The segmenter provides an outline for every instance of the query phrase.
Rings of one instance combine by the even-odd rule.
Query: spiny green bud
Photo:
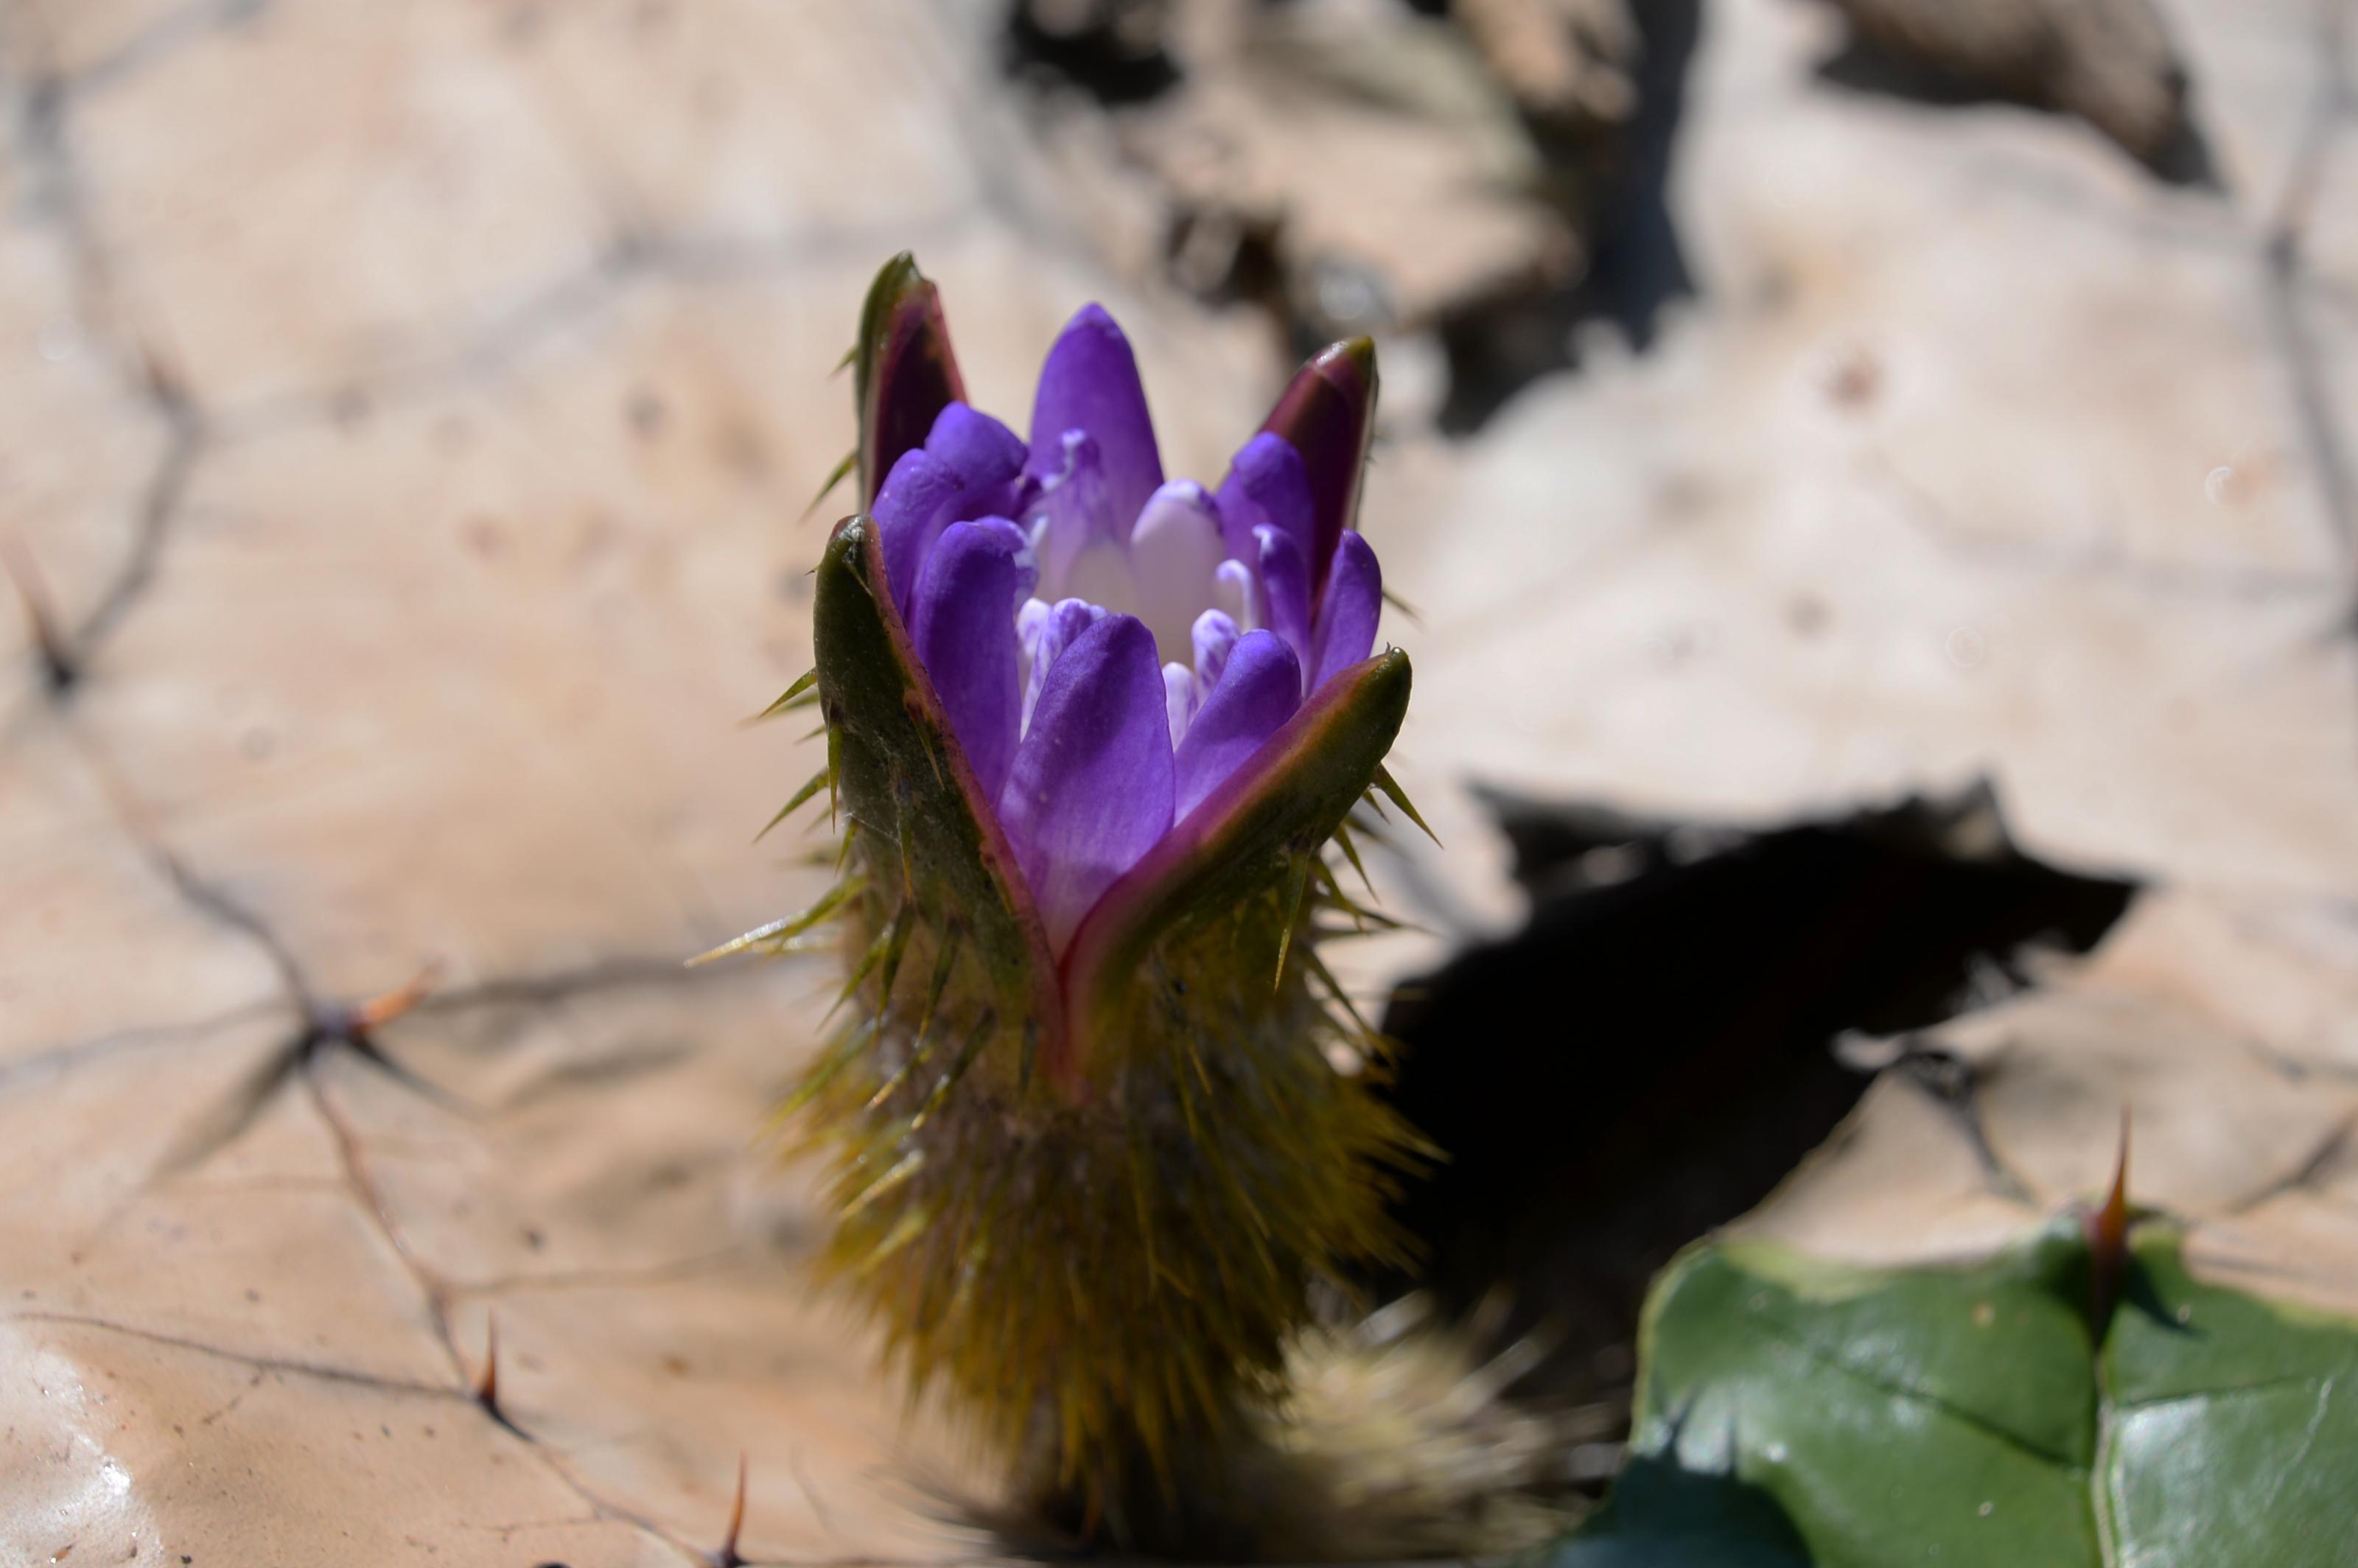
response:
[[[1079,1535],[1141,1550],[1227,1552],[1275,1472],[1265,1432],[1315,1291],[1364,1262],[1397,1260],[1388,1176],[1423,1151],[1372,1089],[1386,1056],[1314,951],[1322,912],[1365,921],[1323,858],[1373,787],[1407,807],[1381,764],[1405,715],[1412,677],[1404,654],[1370,654],[1381,591],[1372,550],[1347,528],[1375,385],[1369,348],[1352,345],[1318,379],[1321,470],[1313,475],[1273,418],[1217,494],[1163,479],[1128,343],[1100,309],[1084,309],[1049,354],[1028,443],[963,404],[936,295],[903,256],[878,277],[857,345],[863,513],[836,527],[816,575],[816,674],[780,701],[819,703],[829,765],[788,807],[827,791],[847,838],[844,881],[810,917],[755,935],[774,946],[826,917],[842,923],[849,1021],[811,1065],[788,1107],[795,1139],[829,1162],[832,1274],[873,1311],[914,1390],[943,1389],[1011,1466],[1018,1500]]]

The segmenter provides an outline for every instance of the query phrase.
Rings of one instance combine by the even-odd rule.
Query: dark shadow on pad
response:
[[[1964,999],[2006,988],[2015,950],[2035,942],[2085,952],[2126,908],[2134,884],[2059,871],[2014,850],[1986,791],[1928,802],[1764,831],[1635,817],[1603,808],[1490,796],[1534,905],[1526,927],[1509,940],[1476,948],[1394,995],[1382,1027],[1407,1045],[1392,1098],[1450,1158],[1406,1193],[1398,1215],[1424,1248],[1425,1267],[1386,1286],[1425,1285],[1460,1312],[1503,1290],[1513,1303],[1509,1332],[1543,1326],[1556,1348],[1537,1386],[1556,1396],[1626,1399],[1639,1310],[1649,1281],[1682,1245],[1752,1208],[1838,1126],[1871,1081],[1837,1060],[1830,1043],[1847,1031],[1898,1034],[1954,1016]]]
[[[1729,1476],[1682,1469],[1672,1455],[1656,1454],[1634,1458],[1617,1483],[1611,1502],[1577,1535],[1535,1556],[1531,1568],[1811,1568],[1812,1557],[1785,1511],[1767,1491]]]
[[[1551,172],[1541,194],[1559,196],[1574,211],[1588,205],[1591,256],[1577,282],[1533,296],[1516,293],[1455,312],[1439,327],[1450,373],[1449,388],[1436,422],[1447,434],[1466,435],[1477,430],[1520,389],[1538,377],[1578,367],[1574,334],[1586,322],[1609,322],[1636,352],[1651,348],[1663,307],[1697,292],[1667,198],[1672,155],[1683,114],[1688,67],[1701,37],[1702,0],[1658,0],[1632,10],[1640,40],[1635,79],[1637,110],[1629,122],[1601,140],[1577,137],[1541,124],[1528,126]]]
[[[1985,59],[1944,42],[1940,26],[1916,31],[1896,29],[1887,37],[1855,27],[1844,47],[1818,65],[1819,81],[1855,92],[1942,108],[2006,104],[2079,116],[2101,131],[2165,184],[2214,191],[2224,188],[2209,146],[2191,113],[2186,71],[2161,48],[2142,66],[2128,54],[2096,63],[2076,58],[2074,45],[2059,35],[2043,35],[2016,49],[1991,49]],[[1859,0],[1863,9],[1897,12],[1927,4],[1929,0]],[[2002,0],[2006,10],[2027,15],[2038,10],[2041,0]],[[1987,40],[2002,30],[1966,21],[1959,29]]]

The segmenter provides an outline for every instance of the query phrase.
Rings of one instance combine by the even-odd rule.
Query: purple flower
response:
[[[1371,654],[1381,605],[1380,572],[1373,550],[1350,527],[1375,392],[1371,346],[1363,341],[1326,350],[1294,378],[1262,431],[1245,442],[1216,492],[1188,480],[1165,480],[1131,346],[1109,314],[1094,304],[1077,313],[1047,353],[1026,438],[966,403],[930,287],[921,296],[924,354],[907,402],[882,375],[861,394],[874,427],[900,433],[862,451],[889,596],[1058,956],[1108,890],[1167,838],[1184,835],[1320,690]]]

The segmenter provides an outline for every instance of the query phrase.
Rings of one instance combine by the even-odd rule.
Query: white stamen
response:
[[[1251,571],[1243,562],[1232,558],[1221,561],[1216,568],[1211,603],[1229,616],[1240,632],[1257,629],[1264,624]]]
[[[1194,674],[1187,665],[1175,662],[1163,665],[1163,674],[1165,689],[1166,708],[1172,742],[1175,750],[1183,738],[1198,705]]]

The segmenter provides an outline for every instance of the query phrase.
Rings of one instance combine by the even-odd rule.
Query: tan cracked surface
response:
[[[988,67],[986,5],[305,0],[13,0],[0,21],[0,537],[37,571],[81,675],[54,701],[13,603],[0,621],[0,1555],[9,1560],[656,1564],[718,1546],[741,1453],[751,1468],[745,1555],[803,1563],[954,1560],[979,1549],[931,1521],[921,1488],[962,1476],[957,1443],[870,1374],[860,1330],[806,1292],[807,1195],[756,1142],[826,993],[816,968],[680,972],[677,959],[808,898],[803,841],[748,839],[817,760],[790,727],[739,725],[806,665],[805,502],[851,434],[836,361],[870,269],[904,244],[942,281],[979,399],[1020,414],[1039,349],[1080,298],[1104,297],[1137,337],[1174,471],[1212,475],[1285,369],[1252,319],[1198,311],[1145,276],[1131,211],[1092,205],[1128,177],[1109,138],[1043,146]],[[2358,662],[2350,631],[2358,387],[2358,26],[2308,0],[2168,5],[2225,194],[2161,188],[2078,123],[2004,108],[1937,110],[1820,84],[1829,15],[1786,0],[1721,0],[1692,70],[1671,199],[1703,292],[1642,359],[1602,345],[1455,447],[1423,429],[1437,362],[1429,344],[1387,344],[1393,399],[1365,524],[1424,626],[1397,628],[1422,685],[1399,768],[1452,849],[1377,867],[1394,902],[1454,937],[1513,915],[1466,779],[1755,819],[1991,773],[2031,849],[2163,881],[2091,960],[1941,1034],[1980,1075],[1969,1106],[1942,1106],[1897,1075],[1752,1223],[1833,1252],[1889,1259],[1972,1247],[2100,1180],[2122,1101],[2136,1112],[2138,1192],[2194,1219],[2197,1257],[2258,1287],[2358,1308]],[[308,1017],[395,989],[433,965],[434,998],[376,1033],[382,1062],[332,1040],[297,1052]],[[1369,988],[1435,951],[1400,943],[1351,956]],[[502,1426],[470,1398],[496,1315]]]

